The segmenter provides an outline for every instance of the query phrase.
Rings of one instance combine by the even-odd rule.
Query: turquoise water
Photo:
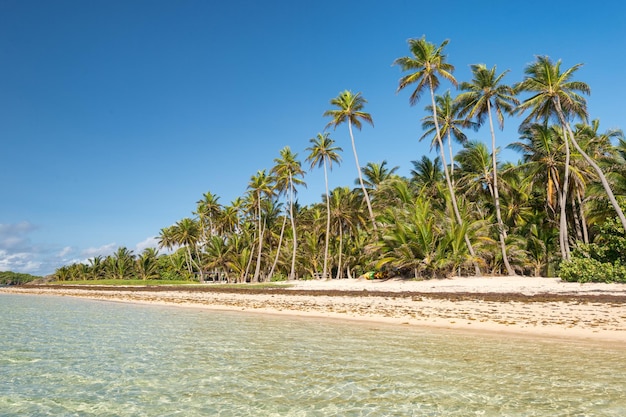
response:
[[[603,346],[579,342],[550,341],[369,324],[103,302],[60,297],[0,294],[0,416],[552,416],[626,416],[626,353],[620,345]]]

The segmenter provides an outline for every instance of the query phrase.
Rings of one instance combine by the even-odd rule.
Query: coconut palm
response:
[[[331,228],[338,237],[338,246],[337,253],[338,257],[337,264],[337,273],[336,278],[341,278],[343,275],[344,234],[354,232],[364,224],[364,220],[361,209],[362,199],[358,198],[357,194],[347,187],[337,187],[326,197],[330,199],[331,217]]]
[[[335,141],[329,137],[329,133],[318,133],[316,137],[309,140],[311,146],[306,149],[309,153],[306,160],[311,163],[311,169],[316,166],[324,168],[326,211],[327,216],[326,223],[325,246],[324,250],[323,279],[328,279],[328,258],[329,250],[330,228],[331,217],[328,180],[328,169],[332,170],[332,163],[340,164],[341,158],[338,152],[342,151],[342,148],[334,146]]]
[[[386,167],[388,161],[384,160],[380,163],[368,162],[361,170],[364,177],[363,181],[367,188],[373,190],[377,190],[380,184],[394,176],[399,167],[397,166],[390,168]]]
[[[446,61],[446,57],[443,53],[443,49],[448,43],[447,39],[438,48],[423,37],[419,39],[409,39],[408,43],[412,56],[407,56],[396,59],[393,64],[400,66],[402,71],[409,71],[410,73],[402,77],[399,82],[398,91],[415,84],[416,86],[409,99],[410,105],[415,105],[425,89],[429,89],[437,143],[444,168],[444,172],[456,220],[461,225],[463,221],[461,217],[446,160],[445,154],[443,150],[441,130],[439,124],[435,99],[435,91],[440,85],[439,77],[445,78],[456,86],[457,82],[452,73],[455,67]],[[467,235],[464,239],[472,258],[476,257],[472,244]],[[477,262],[475,268],[477,275],[481,275]]]
[[[431,148],[438,145],[436,138],[436,128],[432,113],[437,114],[441,137],[447,137],[447,139],[450,161],[450,175],[454,183],[454,171],[455,167],[452,146],[452,136],[460,144],[466,143],[467,138],[462,128],[478,129],[478,124],[465,118],[459,117],[460,103],[453,99],[448,90],[443,96],[437,95],[435,99],[437,107],[434,113],[431,105],[427,106],[426,110],[431,113],[422,119],[422,127],[426,132],[420,137],[419,141],[432,136]]]
[[[120,247],[113,255],[109,256],[105,262],[108,264],[108,272],[113,279],[128,279],[133,277],[134,269],[134,256],[133,252],[125,247]]]
[[[491,137],[491,154],[493,174],[491,178],[493,182],[492,193],[494,199],[501,253],[508,275],[516,275],[508,259],[506,248],[506,230],[502,218],[498,184],[497,161],[497,152],[492,110],[495,111],[500,129],[504,128],[504,113],[510,114],[519,102],[515,97],[513,88],[500,82],[508,71],[497,75],[495,66],[489,70],[484,64],[471,65],[473,76],[472,82],[462,82],[459,87],[463,92],[456,98],[461,107],[460,116],[466,116],[467,120],[475,119],[480,126],[487,116],[489,122]]]
[[[293,247],[291,269],[289,279],[296,279],[295,270],[297,247],[297,233],[294,214],[294,197],[297,192],[296,185],[305,185],[303,178],[304,172],[301,167],[301,163],[297,158],[297,154],[293,153],[288,145],[280,150],[280,157],[274,159],[275,166],[273,167],[271,173],[276,177],[276,186],[280,193],[288,195],[289,203],[289,212],[292,229]]]
[[[96,280],[101,279],[104,274],[104,261],[103,263],[104,258],[101,256],[96,256],[87,260],[90,268],[89,274],[92,280]]]
[[[335,128],[342,123],[347,122],[359,180],[364,196],[374,231],[376,231],[376,224],[369,195],[364,185],[353,133],[352,126],[354,125],[357,129],[361,130],[362,125],[361,121],[365,121],[373,126],[373,121],[370,114],[362,111],[364,106],[368,102],[361,96],[361,92],[354,94],[351,91],[345,90],[336,97],[330,100],[330,104],[337,107],[337,109],[328,110],[322,115],[325,117],[329,116],[333,119],[327,125],[327,127],[332,126]]]
[[[275,195],[274,178],[270,175],[267,174],[266,170],[260,170],[253,176],[252,176],[248,185],[252,205],[256,207],[257,212],[256,212],[258,245],[257,257],[255,271],[253,278],[254,283],[259,281],[264,237],[264,229],[262,203],[264,198],[271,198]]]
[[[200,226],[198,222],[190,218],[184,218],[173,225],[173,236],[177,245],[185,248],[187,259],[187,269],[190,276],[193,275],[193,266],[194,262],[192,254],[192,248],[195,252],[196,246],[200,238]],[[198,265],[200,273],[199,279],[203,280],[202,271],[202,267]]]
[[[599,165],[583,150],[576,139],[568,120],[574,117],[578,117],[585,122],[587,118],[586,100],[578,93],[587,94],[591,93],[588,85],[579,81],[572,81],[573,75],[583,64],[577,64],[561,73],[561,60],[554,63],[546,56],[539,56],[534,63],[529,64],[526,68],[524,80],[515,86],[516,92],[530,92],[531,96],[519,105],[519,111],[531,110],[524,122],[535,120],[547,120],[556,116],[563,129],[567,134],[564,139],[566,154],[566,163],[565,184],[562,191],[565,202],[568,189],[567,185],[569,173],[569,140],[589,165],[593,168],[601,182],[610,202],[617,214],[626,231],[626,218],[613,193],[607,179]],[[563,231],[560,238],[562,243],[562,255],[563,259],[570,259],[569,246],[565,240]],[[566,230],[566,218],[565,207],[561,207],[560,230]]]
[[[158,260],[157,262],[158,254],[155,248],[148,247],[150,248],[145,248],[143,252],[138,256],[135,262],[136,264],[136,270],[139,277],[143,280],[155,279],[159,277],[158,266]]]
[[[410,170],[411,176],[411,182],[420,188],[422,192],[426,192],[430,197],[434,199],[441,196],[440,186],[441,186],[444,180],[444,176],[441,161],[439,157],[437,157],[432,160],[424,154],[420,160],[410,161],[414,168]]]
[[[206,242],[208,238],[207,233],[210,235],[216,232],[215,230],[217,221],[221,213],[222,207],[218,201],[220,197],[210,192],[203,193],[203,198],[197,202],[196,210],[195,214],[199,217],[202,238],[202,242]]]

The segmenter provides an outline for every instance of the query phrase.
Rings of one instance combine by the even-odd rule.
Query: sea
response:
[[[186,308],[101,301],[55,296],[0,294],[0,416],[551,416],[626,416],[626,351],[624,345],[574,340],[533,338],[491,333],[473,333],[420,327]]]

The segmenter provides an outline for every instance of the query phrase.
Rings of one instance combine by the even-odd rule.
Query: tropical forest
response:
[[[300,279],[383,278],[431,279],[455,276],[558,276],[569,281],[626,282],[625,198],[626,194],[626,142],[622,130],[605,130],[596,115],[588,115],[587,102],[592,88],[576,76],[581,64],[565,68],[560,61],[540,55],[524,69],[522,80],[508,80],[508,71],[482,64],[471,65],[472,79],[457,80],[446,52],[447,41],[437,45],[423,37],[408,40],[408,53],[392,62],[402,73],[396,86],[398,97],[421,109],[422,135],[414,140],[427,141],[436,153],[413,160],[409,177],[396,174],[399,168],[383,162],[360,162],[357,150],[360,130],[374,128],[375,115],[368,112],[368,101],[362,92],[346,90],[329,99],[326,111],[320,116],[320,133],[311,132],[305,153],[298,155],[288,146],[277,150],[273,165],[251,173],[246,193],[227,203],[209,190],[190,205],[190,215],[158,231],[158,248],[149,248],[138,254],[122,246],[113,254],[58,268],[53,275],[57,281],[104,280],[226,281],[232,283],[280,281]],[[500,161],[498,136],[508,115],[519,115],[518,138],[506,146],[519,156],[518,162]],[[301,206],[296,197],[310,175],[324,176],[326,187],[319,202]],[[354,163],[355,183],[329,189],[328,183],[334,166]],[[484,126],[486,141],[469,140],[468,135]]]

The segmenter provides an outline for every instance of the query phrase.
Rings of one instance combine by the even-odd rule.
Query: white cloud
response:
[[[92,258],[96,256],[107,256],[113,253],[117,249],[118,245],[114,242],[99,247],[93,248],[88,248],[81,251],[81,255],[87,258]]]
[[[149,237],[140,242],[135,245],[135,250],[133,251],[137,254],[141,254],[140,253],[147,248],[158,248],[158,240],[157,238],[153,236],[154,237]]]
[[[60,251],[62,252],[59,252],[58,257],[63,258],[72,253],[73,251],[73,249],[69,246],[67,246]]]
[[[37,227],[26,221],[13,224],[0,224],[0,249],[4,249],[10,252],[18,252],[29,244],[29,240],[26,235],[36,229]]]
[[[0,271],[12,271],[26,273],[31,273],[36,271],[41,267],[41,263],[34,260],[32,254],[22,252],[11,254],[4,250],[0,250]]]

